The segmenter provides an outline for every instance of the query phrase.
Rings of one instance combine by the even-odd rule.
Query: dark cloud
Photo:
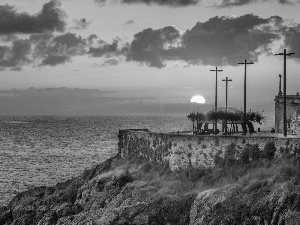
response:
[[[144,30],[134,35],[134,40],[131,42],[129,51],[127,54],[127,61],[135,61],[146,64],[151,67],[156,67],[160,68],[164,67],[163,60],[164,62],[164,56],[166,51],[165,46],[175,44],[178,40],[180,36],[179,30],[171,26],[169,26],[158,30],[154,30],[150,28]]]
[[[150,5],[151,4],[165,5],[170,6],[183,6],[194,5],[200,2],[198,1],[200,0],[122,0],[123,3],[133,4],[134,3],[142,3]]]
[[[223,0],[221,4],[218,4],[215,6],[220,7],[228,7],[241,6],[250,4],[258,2],[271,2],[275,0],[224,0]],[[292,4],[296,3],[296,1],[290,0],[276,0],[279,3],[283,5]]]
[[[257,26],[269,23],[269,19],[265,19],[249,14],[237,18],[217,17],[212,18],[206,22],[203,23],[199,22],[191,29],[185,32],[182,38],[182,47],[178,49],[178,52],[172,50],[170,54],[175,54],[175,59],[179,54],[179,58],[192,64],[197,64],[200,62],[206,65],[220,65],[225,64],[236,65],[239,59],[247,59],[257,61],[257,56],[260,55],[265,48],[259,51],[259,47],[266,46],[274,41],[274,39],[279,38],[277,34],[261,31]]]
[[[48,54],[49,52],[49,46],[51,46],[51,42],[54,35],[50,33],[43,33],[39,34],[32,34],[29,39],[30,43],[34,46],[33,49],[33,57],[36,58],[41,58]]]
[[[12,42],[12,46],[11,47],[7,46],[0,46],[0,67],[19,67],[24,65],[30,62],[31,61],[29,57],[30,52],[31,48],[30,42],[27,40],[17,40]]]
[[[4,5],[0,6],[0,34],[25,33],[41,33],[47,31],[63,31],[65,27],[66,23],[63,19],[65,13],[59,8],[61,3],[57,0],[51,0],[51,1],[43,5],[41,12],[36,15],[30,15],[26,13],[20,13],[16,12],[15,8],[11,7],[12,6]]]
[[[285,45],[288,48],[289,52],[295,53],[295,55],[292,55],[293,58],[300,59],[300,25],[297,26],[292,28],[288,28],[286,31],[285,36]]]
[[[94,2],[101,6],[105,5],[105,4],[107,0],[94,0]]]
[[[86,53],[86,44],[85,40],[75,34],[69,32],[62,35],[55,36],[55,37],[51,34],[36,34],[30,36],[30,40],[34,45],[34,53],[35,57],[43,59],[42,60],[41,66],[46,65],[54,66],[59,64],[63,64],[66,62],[71,61],[71,56],[82,55]]]
[[[100,57],[104,56],[108,57],[113,55],[117,55],[119,54],[118,49],[118,40],[115,40],[110,44],[102,40],[100,40],[98,41],[98,45],[97,47],[93,47],[93,46],[89,48],[88,54],[89,54],[94,57]]]
[[[85,41],[80,37],[82,36],[76,36],[76,34],[68,32],[62,35],[56,36],[53,40],[56,44],[65,45],[69,50],[69,48],[78,46],[80,44],[85,44]]]
[[[30,35],[30,39],[28,39],[32,42],[36,42],[49,40],[55,36],[51,33],[41,33],[39,34],[34,34]]]
[[[0,59],[2,59],[2,60],[6,58],[6,56],[9,51],[9,47],[7,46],[0,46]]]
[[[194,5],[198,4],[201,0],[119,0],[121,1],[116,1],[114,2],[119,2],[125,4],[145,4],[150,5],[154,4],[164,6],[180,7],[185,6]],[[95,2],[96,3],[102,6],[109,0],[94,0]]]
[[[258,1],[266,1],[264,0],[223,0],[221,4],[216,6],[223,7],[228,7],[239,6],[246,5],[252,3],[254,3]]]
[[[118,65],[119,61],[115,59],[110,59],[108,60],[107,60],[101,65],[102,67],[105,66],[113,66]]]
[[[13,71],[22,71],[22,67],[14,67],[9,70]]]
[[[0,37],[0,41],[1,40],[4,42],[10,42],[18,39],[18,36],[13,34],[9,34],[5,35],[1,35]]]
[[[42,65],[44,65],[55,66],[59,64],[63,64],[68,61],[71,61],[71,57],[66,55],[62,55],[48,54],[50,55],[46,55],[48,56],[42,60]]]
[[[88,27],[92,22],[92,21],[86,19],[86,18],[83,18],[79,19],[74,19],[73,21],[75,25],[73,25],[75,26],[71,28],[75,29],[87,29]]]
[[[155,30],[148,28],[134,35],[134,40],[130,43],[127,54],[127,61],[136,61],[140,63],[144,63],[149,66],[161,68],[164,67],[166,62],[178,60],[183,61],[189,64],[218,65],[237,65],[239,60],[247,59],[256,61],[259,55],[268,51],[268,45],[276,39],[280,38],[279,34],[275,32],[267,31],[267,27],[270,27],[270,20],[274,21],[274,18],[264,19],[254,15],[250,14],[235,18],[223,17],[214,17],[205,22],[198,22],[195,26],[181,34],[178,29],[169,26],[161,29]],[[264,30],[260,29],[259,26],[264,26]]]
[[[288,0],[278,0],[280,4],[293,4],[293,2]]]
[[[86,40],[82,38],[82,37],[72,33],[67,33],[60,35],[54,36],[52,33],[48,32],[44,33],[31,34],[27,40],[14,40],[11,44],[0,46],[0,67],[9,67],[14,70],[23,66],[30,63],[37,65],[43,66],[47,65],[54,66],[65,63],[71,61],[72,57],[79,55],[87,54],[87,47]]]
[[[98,39],[97,35],[95,34],[90,35],[87,39],[87,42],[90,47],[94,42],[94,40]]]
[[[128,25],[135,23],[134,22],[134,20],[130,20],[128,21],[127,21],[123,24]]]
[[[210,65],[214,66],[225,65],[232,65],[237,66],[237,63],[245,59],[256,61],[261,54],[271,54],[270,45],[277,40],[284,40],[288,49],[295,52],[300,52],[300,25],[295,24],[287,26],[283,18],[277,16],[273,16],[269,18],[263,18],[250,14],[238,17],[214,17],[204,22],[198,22],[192,28],[185,31],[181,31],[171,25],[157,30],[151,28],[145,29],[140,32],[135,34],[131,42],[123,44],[121,39],[117,38],[111,42],[107,42],[100,39],[94,34],[84,38],[73,33],[67,33],[55,36],[51,31],[40,33],[31,34],[27,40],[15,40],[16,36],[12,35],[11,41],[5,42],[0,48],[0,68],[16,69],[31,63],[42,66],[48,65],[54,66],[71,61],[73,57],[80,55],[88,55],[94,57],[104,57],[104,60],[96,66],[103,66],[116,65],[125,58],[128,61],[132,61],[152,67],[163,68],[166,64],[171,62],[182,63],[186,66],[191,65]],[[300,58],[299,54],[293,57]]]

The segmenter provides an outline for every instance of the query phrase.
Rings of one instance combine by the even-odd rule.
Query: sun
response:
[[[195,95],[197,96],[193,96],[190,101],[191,102],[193,102],[203,104],[205,103],[205,101],[204,97],[203,97],[199,95]]]

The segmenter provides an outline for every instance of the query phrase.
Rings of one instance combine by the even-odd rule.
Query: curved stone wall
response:
[[[280,138],[261,136],[209,136],[185,135],[162,133],[155,133],[145,130],[119,130],[119,154],[123,157],[127,157],[131,155],[142,157],[148,160],[155,161],[159,163],[168,164],[172,171],[187,169],[190,167],[199,168],[206,168],[214,166],[216,156],[224,157],[226,147],[233,143],[235,144],[236,152],[237,152],[235,157],[240,157],[240,154],[247,144],[254,145],[256,143],[261,151],[268,142],[274,142],[276,149],[276,154],[279,158],[284,154],[300,154],[300,138]]]

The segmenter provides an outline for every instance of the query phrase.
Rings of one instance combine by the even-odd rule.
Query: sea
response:
[[[31,188],[44,185],[47,186],[52,186],[59,182],[78,176],[85,170],[93,167],[110,157],[114,156],[118,151],[118,130],[123,129],[137,128],[146,129],[155,132],[167,132],[188,131],[192,129],[192,123],[184,116],[83,116],[79,117],[61,116],[0,116],[0,207],[7,204],[16,194]]]

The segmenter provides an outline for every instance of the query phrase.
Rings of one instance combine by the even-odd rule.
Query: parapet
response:
[[[236,152],[234,157],[239,158],[246,145],[250,146],[257,145],[261,151],[267,143],[273,142],[277,150],[275,156],[280,157],[288,152],[288,154],[293,154],[298,151],[300,151],[300,138],[279,138],[271,136],[234,136],[192,135],[183,134],[155,133],[151,132],[146,128],[147,132],[143,132],[143,129],[119,130],[119,152],[120,156],[125,158],[130,156],[141,157],[148,160],[163,164],[168,165],[172,171],[193,168],[208,168],[214,166],[218,157],[224,158],[225,153],[229,146],[234,146]]]

